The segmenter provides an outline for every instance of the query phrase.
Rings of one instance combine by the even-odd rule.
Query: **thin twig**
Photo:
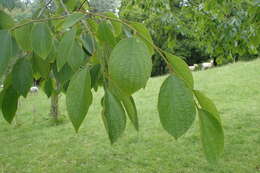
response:
[[[42,8],[38,16],[37,17],[37,18],[41,17],[41,16],[43,13],[48,7],[52,2],[54,0],[49,0],[47,4]]]
[[[164,52],[163,50],[155,45],[146,38],[139,32],[133,27],[125,21],[124,21],[120,19],[115,18],[107,16],[97,13],[89,12],[81,10],[80,11],[80,12],[85,14],[94,16],[101,17],[105,19],[113,20],[113,21],[121,23],[126,26],[132,30],[143,39],[153,47],[166,62],[168,67],[171,71],[174,71],[172,66],[170,64],[167,58],[164,54],[163,52]]]
[[[62,16],[49,18],[39,19],[35,20],[31,20],[22,24],[15,26],[10,29],[10,31],[13,31],[23,26],[33,23],[42,22],[54,20],[59,20],[63,19],[67,17],[67,14],[66,16]]]
[[[63,0],[60,0],[60,2],[63,8],[67,15],[70,15],[70,13],[67,8],[65,4],[64,5]],[[83,20],[80,20],[81,22],[89,32],[91,32],[89,28],[88,27],[87,23]]]
[[[88,0],[85,0],[85,1],[81,3],[80,8],[79,6],[78,10],[82,10],[80,9],[85,5],[83,4],[88,3]]]
[[[88,12],[88,11],[79,10],[79,12],[84,13],[82,14],[89,15],[99,17],[121,23],[126,26],[132,30],[139,36],[154,48],[164,60],[166,63],[170,71],[174,72],[174,70],[172,66],[169,62],[167,58],[164,54],[164,51],[160,48],[155,45],[145,37],[133,27],[125,21],[124,21],[120,19],[115,18],[107,16],[97,13]],[[28,22],[21,25],[16,26],[10,29],[11,31],[28,24],[36,22],[40,22],[52,20],[56,20],[63,19],[69,15],[70,14],[64,3],[60,0],[60,2],[62,6],[67,14],[66,16],[62,16],[58,17],[50,18],[36,20],[32,20]],[[87,26],[87,24],[83,22],[83,25],[86,25],[86,28],[89,29]]]

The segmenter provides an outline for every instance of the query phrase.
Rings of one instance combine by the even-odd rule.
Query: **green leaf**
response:
[[[6,8],[13,9],[15,6],[15,0],[0,0],[0,7],[1,5]]]
[[[127,113],[129,118],[137,131],[139,130],[139,124],[138,119],[136,106],[134,100],[132,96],[128,97],[124,97],[124,99],[122,101],[125,109]]]
[[[25,25],[21,27],[16,29],[15,32],[15,37],[17,42],[20,47],[21,48],[26,51],[32,51],[32,45],[31,36],[32,26],[34,25],[30,24],[26,24],[28,25]]]
[[[123,31],[127,38],[133,37],[134,32],[133,34],[132,31],[132,30],[127,27],[124,26],[123,29]]]
[[[33,55],[32,60],[31,58],[32,64],[32,65],[34,73],[39,74],[42,78],[47,79],[49,77],[50,71],[50,66],[49,62],[46,61],[48,60],[44,60],[36,55]]]
[[[54,63],[58,56],[58,52],[57,51],[59,43],[59,40],[58,42],[55,38],[53,41],[53,45],[51,50],[47,58],[46,57],[47,62],[52,63]]]
[[[101,65],[99,64],[94,65],[90,70],[91,80],[91,88],[94,88],[95,91],[97,91],[99,82],[101,78]]]
[[[52,94],[54,89],[53,86],[52,79],[51,78],[47,78],[49,79],[43,83],[43,88],[44,92],[47,96],[49,98]]]
[[[14,88],[17,92],[25,97],[26,97],[28,92],[29,92],[31,85],[32,87],[33,79],[33,75],[32,66],[29,60],[25,58],[20,58],[16,63],[13,68],[12,75],[13,76],[12,79],[13,86]]]
[[[181,77],[192,90],[194,86],[194,84],[193,77],[191,72],[188,66],[185,62],[185,61],[180,58],[169,53],[165,52],[167,59],[173,69],[173,70],[177,76]]]
[[[83,47],[87,50],[89,54],[93,55],[96,50],[96,43],[95,39],[90,35],[88,34],[83,34],[82,37]]]
[[[111,22],[113,26],[114,35],[117,37],[118,36],[122,33],[122,24],[119,22],[112,20],[111,21]],[[116,20],[119,20],[117,16],[112,12],[108,12],[106,13],[105,14],[105,15]]]
[[[194,93],[202,109],[203,109],[209,112],[213,115],[214,115],[217,120],[219,120],[220,124],[221,123],[221,119],[220,118],[219,113],[214,103],[204,94],[200,91],[198,90],[194,90]]]
[[[3,116],[8,123],[11,123],[16,113],[17,109],[19,96],[18,94],[12,86],[10,86],[10,87],[5,90],[7,91],[4,91],[3,99],[2,104],[2,110]]]
[[[45,59],[46,59],[50,52],[52,48],[52,37],[51,32],[47,24],[45,23],[37,23],[33,25],[31,37],[32,43],[33,51],[42,58]]]
[[[63,30],[68,28],[71,27],[82,19],[84,18],[84,14],[77,12],[76,12],[72,14],[67,17],[64,22],[62,26],[62,28]]]
[[[65,83],[70,80],[74,73],[70,66],[66,63],[60,71],[58,73],[56,65],[53,66],[53,71],[54,75],[57,80],[58,81],[63,85]]]
[[[125,97],[129,97],[132,96],[127,94],[120,88],[119,88],[117,84],[111,80],[110,80],[108,85],[108,89],[109,89],[112,94],[113,92],[113,96],[114,94],[121,102]]]
[[[102,118],[108,134],[111,144],[112,144],[121,136],[125,129],[126,125],[126,117],[125,112],[119,100],[108,90],[106,90],[103,102],[103,111]]]
[[[0,77],[2,76],[6,69],[11,58],[15,56],[17,52],[17,45],[13,38],[11,37],[10,33],[6,30],[0,30],[0,39],[2,43],[1,42],[0,51]]]
[[[3,97],[4,97],[5,89],[3,89],[0,93],[0,109],[2,109]]]
[[[94,18],[87,18],[87,22],[90,30],[92,33],[96,33],[98,29],[98,22],[97,24],[98,20],[97,22]]]
[[[76,34],[76,30],[74,29],[71,30],[65,33],[59,45],[58,50],[58,54],[57,63],[58,71],[62,70],[61,69],[68,60],[72,50],[75,39]]]
[[[91,83],[91,79],[89,71],[86,67],[74,75],[69,85],[66,96],[66,101],[67,109],[69,116],[70,119],[76,131],[77,133],[79,129],[79,128],[83,121],[85,117],[92,102]]]
[[[166,131],[177,139],[185,133],[187,132],[187,131],[191,126],[194,121],[196,113],[195,105],[194,103],[192,91],[188,88],[186,87],[185,83],[181,79],[176,76],[170,75],[163,83],[160,89],[159,97],[158,102],[158,108],[160,119],[162,125]]]
[[[0,30],[3,29],[9,29],[13,27],[15,23],[11,16],[10,17],[7,13],[0,9]]]
[[[62,87],[62,92],[65,93],[67,92],[70,82],[71,81],[68,81],[64,83]]]
[[[74,42],[72,47],[71,50],[70,55],[68,57],[68,63],[70,66],[74,71],[78,70],[78,69],[82,64],[83,66],[84,58],[85,58],[83,49],[82,48],[77,42]]]
[[[98,27],[98,29],[97,36],[100,41],[105,44],[111,48],[112,48],[116,45],[116,41],[112,31],[111,32],[111,27],[108,23],[104,22],[101,22]]]
[[[111,54],[108,65],[109,76],[111,77],[112,82],[114,82],[125,94],[130,95],[135,92],[141,88],[144,88],[150,76],[152,68],[152,61],[147,48],[145,44],[138,38],[134,37],[122,40],[116,45]]]
[[[148,30],[145,26],[144,24],[136,22],[131,22],[130,24],[137,32],[143,36],[144,37],[140,37],[140,35],[139,34],[139,38],[141,38],[146,44],[149,50],[150,55],[152,56],[154,53],[154,49],[152,45],[151,46],[151,42],[153,45],[153,41],[151,36]]]
[[[202,109],[200,109],[199,112],[200,128],[202,143],[206,157],[209,162],[216,162],[219,157],[222,153],[224,148],[224,133],[222,127],[220,123],[215,117],[214,115],[207,111]]]
[[[3,85],[4,85],[4,90],[8,88],[12,85],[12,76],[13,78],[12,73],[8,73],[6,77],[5,78]]]
[[[79,3],[80,5],[80,0],[62,0],[64,1],[67,8],[72,11],[75,10],[76,7]]]

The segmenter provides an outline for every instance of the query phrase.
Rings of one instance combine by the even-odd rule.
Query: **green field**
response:
[[[27,100],[22,100],[17,115],[16,124],[8,125],[0,116],[0,173],[11,173],[15,172],[24,173],[49,173],[74,173],[78,172],[103,173],[183,173],[201,173],[205,172],[214,173],[255,173],[260,172],[260,59],[249,62],[242,62],[199,72],[194,72],[196,88],[205,92],[214,100],[221,114],[225,133],[225,150],[219,162],[214,165],[209,165],[205,159],[200,142],[198,124],[197,120],[187,134],[177,141],[163,130],[159,120],[157,109],[157,98],[160,86],[166,77],[158,77],[150,80],[146,89],[141,91],[134,95],[138,109],[140,125],[140,130],[137,134],[129,120],[125,133],[117,143],[111,146],[101,119],[101,112],[100,99],[103,93],[101,90],[95,94],[95,98],[86,119],[81,128],[79,134],[75,133],[66,115],[65,102],[65,96],[61,97],[61,108],[62,120],[60,124],[56,126],[48,115],[50,102],[42,92],[31,94]]]

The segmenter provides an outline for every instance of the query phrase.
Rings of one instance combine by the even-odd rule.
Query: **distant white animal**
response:
[[[35,93],[39,91],[37,90],[39,90],[37,86],[34,86],[30,88],[30,92]]]
[[[191,71],[195,71],[198,67],[198,64],[194,64],[193,66],[189,66],[189,68]]]
[[[212,59],[210,62],[206,62],[201,64],[202,66],[202,70],[204,70],[210,68],[214,66],[214,62]]]

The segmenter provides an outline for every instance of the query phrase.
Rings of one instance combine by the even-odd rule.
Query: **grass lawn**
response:
[[[260,59],[249,62],[242,62],[195,73],[194,74],[196,88],[206,92],[215,102],[221,114],[225,132],[225,151],[218,164],[209,165],[205,159],[200,142],[198,120],[187,133],[177,141],[163,130],[160,124],[157,109],[157,100],[159,89],[165,77],[154,78],[149,81],[147,88],[134,95],[138,107],[140,126],[140,132],[136,132],[129,121],[123,137],[115,144],[111,146],[101,119],[101,113],[100,99],[103,93],[101,89],[95,96],[94,101],[78,135],[75,133],[66,115],[65,102],[65,96],[61,97],[61,105],[62,122],[55,127],[48,115],[50,102],[41,92],[35,95],[31,93],[28,99],[22,101],[17,114],[16,125],[8,125],[0,116],[0,173],[11,173],[15,172],[24,173],[49,173],[74,173],[78,172],[101,173],[184,173],[255,173],[260,172]]]

